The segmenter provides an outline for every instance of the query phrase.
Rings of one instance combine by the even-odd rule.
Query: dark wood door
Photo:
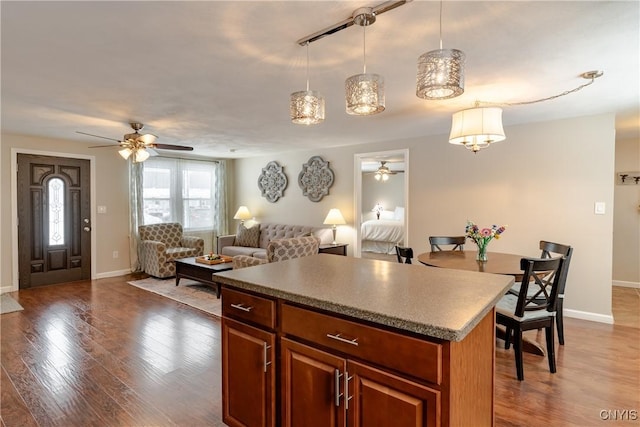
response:
[[[308,346],[287,339],[281,338],[281,370],[282,426],[289,427],[344,427],[346,419],[344,400],[344,374],[347,360]]]
[[[19,285],[21,289],[50,284],[80,280],[90,279],[91,269],[90,180],[90,165],[88,160],[23,154],[18,154],[17,200],[18,218]]]
[[[231,427],[241,426],[252,427],[275,426],[275,334],[267,332],[227,318],[222,318],[222,357],[223,421]]]
[[[349,394],[352,398],[349,402],[349,426],[360,427],[382,427],[386,426],[403,427],[414,427],[439,426],[441,413],[440,392],[405,379],[353,361],[349,361],[347,367],[350,378]]]

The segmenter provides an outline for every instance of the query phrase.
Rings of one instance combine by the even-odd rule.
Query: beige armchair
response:
[[[190,257],[202,256],[204,251],[204,239],[191,236],[183,236],[183,228],[181,224],[177,223],[159,223],[161,224],[143,225],[138,228],[141,242],[139,251],[140,257],[140,262],[144,271],[148,274],[160,278],[172,277],[175,276],[175,259]]]
[[[274,262],[282,261],[317,254],[319,250],[320,239],[314,236],[299,237],[280,239],[275,239],[270,241],[267,246],[267,259],[263,259],[245,255],[237,255],[233,257],[233,268],[236,269]]]

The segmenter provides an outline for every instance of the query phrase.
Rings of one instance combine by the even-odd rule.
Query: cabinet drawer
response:
[[[222,316],[232,318],[239,320],[248,321],[263,326],[270,329],[275,329],[275,301],[240,291],[222,288]]]
[[[282,333],[290,336],[294,336],[343,353],[352,356],[437,384],[441,384],[442,378],[442,344],[430,342],[331,316],[289,305],[283,303],[281,313],[281,323]]]

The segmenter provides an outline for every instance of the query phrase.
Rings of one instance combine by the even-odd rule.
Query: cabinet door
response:
[[[305,345],[283,338],[280,342],[281,361],[282,425],[286,427],[345,427],[344,383],[345,359],[333,355]]]
[[[275,426],[275,349],[275,334],[267,332],[223,317],[222,322],[223,335],[222,340],[223,421],[230,426],[260,427],[265,426]]]
[[[348,419],[349,426],[366,427],[388,426],[401,427],[407,427],[440,426],[440,392],[405,379],[353,361],[349,361],[347,367],[348,374],[350,379],[348,388],[349,398]]]

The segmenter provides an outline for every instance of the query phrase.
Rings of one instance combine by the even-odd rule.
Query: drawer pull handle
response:
[[[335,406],[339,407],[340,405],[340,398],[344,395],[340,393],[340,377],[342,377],[342,373],[341,375],[339,369],[335,369],[334,373],[335,377],[334,385],[335,387]]]
[[[242,305],[244,304],[230,304],[231,307],[242,311],[249,312],[251,311],[253,307],[252,306],[246,307]]]
[[[265,342],[263,343],[264,359],[264,372],[267,373],[267,369],[268,365],[271,365],[272,361],[268,361],[268,350],[272,347]]]
[[[349,339],[345,338],[342,337],[340,333],[336,334],[326,334],[327,337],[338,341],[356,346],[358,346],[358,341],[357,343],[358,338]]]

